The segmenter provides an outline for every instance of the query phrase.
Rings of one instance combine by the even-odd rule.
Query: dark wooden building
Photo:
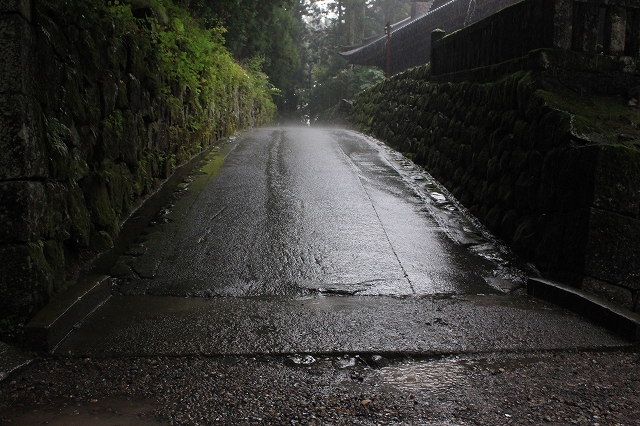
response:
[[[434,0],[425,2],[415,2],[412,6],[412,14],[409,18],[394,24],[389,25],[390,35],[385,32],[377,36],[366,39],[358,46],[343,47],[341,55],[347,59],[351,64],[375,66],[387,71],[389,75],[394,75],[409,68],[424,64],[430,61],[431,32],[436,29],[441,29],[448,33],[458,30],[487,17],[507,6],[516,3],[521,0]]]

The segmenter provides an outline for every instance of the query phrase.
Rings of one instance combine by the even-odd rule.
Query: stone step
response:
[[[90,275],[68,290],[55,298],[28,323],[25,328],[26,346],[34,350],[44,352],[51,352],[76,325],[110,297],[110,277],[105,275]]]
[[[640,342],[640,315],[634,313],[617,305],[605,301],[589,293],[554,281],[538,278],[528,278],[527,289],[528,294],[563,307],[595,322],[623,337],[633,341]]]

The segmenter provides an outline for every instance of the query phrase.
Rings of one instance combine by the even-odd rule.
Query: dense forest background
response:
[[[275,100],[282,120],[313,123],[327,117],[341,99],[352,99],[355,94],[384,78],[383,71],[374,68],[349,65],[339,54],[340,47],[360,44],[362,39],[384,33],[385,23],[400,21],[410,15],[411,0],[182,0],[182,6],[188,8],[197,19],[207,28],[224,28],[225,45],[235,59],[251,69],[264,72],[275,89]]]

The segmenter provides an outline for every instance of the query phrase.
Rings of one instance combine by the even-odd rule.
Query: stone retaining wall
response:
[[[519,71],[492,82],[432,83],[428,67],[415,68],[370,88],[355,99],[351,120],[361,130],[374,135],[413,159],[441,182],[487,227],[510,244],[515,251],[533,262],[543,275],[590,291],[635,311],[640,311],[640,132],[640,113],[637,108],[627,106],[628,100],[619,95],[608,98],[586,92],[580,97],[559,82],[560,67],[548,65],[545,71]],[[619,115],[625,134],[618,128],[599,134],[590,126],[600,113],[593,110],[602,102],[609,107],[608,114]],[[578,62],[571,52],[538,52],[538,60],[556,57],[562,63]]]
[[[237,87],[228,87],[228,105],[198,105],[197,96],[177,84],[171,84],[171,96],[158,96],[159,82],[166,77],[159,74],[152,42],[130,30],[119,28],[91,7],[91,2],[67,2],[48,0],[5,0],[0,3],[0,200],[0,318],[26,316],[43,306],[51,296],[73,283],[80,265],[96,253],[109,248],[120,229],[120,224],[138,200],[153,192],[175,168],[220,138],[240,128],[260,123],[259,106],[251,104]],[[190,119],[200,114],[209,119],[203,127],[189,127]],[[63,7],[87,8],[74,17]],[[100,15],[101,22],[91,18]]]

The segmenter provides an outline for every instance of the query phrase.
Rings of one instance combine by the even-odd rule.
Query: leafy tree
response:
[[[343,98],[350,99],[363,90],[384,78],[383,72],[375,68],[349,65],[339,54],[341,47],[360,44],[363,38],[383,34],[386,22],[397,22],[410,15],[410,0],[301,0],[302,9],[300,25],[300,48],[302,63],[301,78],[298,82],[297,98],[299,107],[298,111],[304,120],[313,122],[325,115],[327,110],[331,109]]]
[[[223,27],[227,30],[224,36],[226,47],[236,59],[243,63],[260,64],[260,69],[266,73],[270,81],[279,91],[282,96],[275,99],[281,110],[286,107],[286,97],[292,93],[300,63],[298,48],[298,20],[295,16],[298,11],[298,0],[189,0],[187,5],[194,15],[208,28]]]
[[[341,47],[360,44],[362,39],[383,33],[386,22],[397,22],[409,15],[411,0],[182,0],[182,5],[188,8],[208,28],[225,28],[224,38],[226,47],[236,59],[266,73],[279,94],[275,100],[283,117],[300,117],[312,121],[319,117],[343,98],[352,98],[360,91],[381,79],[382,75],[378,70],[349,65],[339,54]]]
[[[370,21],[371,25],[369,28],[373,30],[375,34],[380,34],[382,30],[379,30],[385,26],[387,22],[392,23],[398,22],[408,17],[411,12],[411,0],[378,0],[369,2],[369,11],[367,15]]]

